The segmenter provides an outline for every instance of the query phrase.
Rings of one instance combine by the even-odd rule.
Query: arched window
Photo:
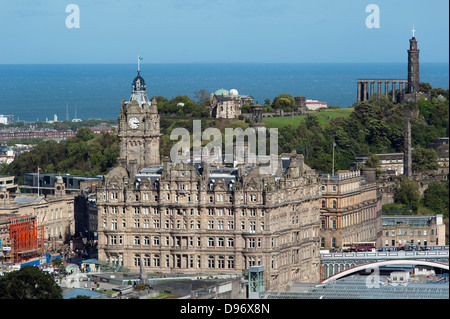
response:
[[[234,257],[230,256],[229,255],[227,262],[227,268],[232,269],[234,268]]]
[[[331,246],[332,248],[336,248],[336,238],[333,237],[331,240]]]
[[[225,268],[225,257],[223,256],[219,256],[218,259],[217,268]]]
[[[215,268],[215,260],[213,255],[210,255],[208,258],[208,268]]]
[[[333,200],[332,204],[332,208],[334,209],[337,208],[337,204],[336,200]]]
[[[160,265],[160,255],[156,254],[154,255],[153,256],[153,267],[159,267]]]
[[[208,245],[209,247],[213,247],[214,245],[214,238],[210,237],[209,239],[208,237]]]
[[[136,254],[134,257],[134,266],[140,266],[140,255]]]

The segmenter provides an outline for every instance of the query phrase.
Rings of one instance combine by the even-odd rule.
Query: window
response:
[[[214,238],[210,237],[209,239],[208,237],[208,246],[210,247],[214,247]]]
[[[134,245],[140,245],[140,237],[139,236],[135,236],[134,239]]]
[[[325,220],[321,220],[321,229],[324,230],[325,228]]]
[[[225,260],[224,256],[219,256],[218,258],[217,267],[220,268],[225,268]]]
[[[230,258],[229,256],[227,262],[227,266],[229,269],[233,269],[234,267],[234,257],[230,256]]]
[[[332,208],[335,209],[337,208],[337,204],[336,200],[333,200],[332,204]]]
[[[332,222],[332,229],[336,229],[337,227],[336,228],[337,222],[338,221],[334,220]]]
[[[228,238],[227,243],[227,247],[234,247],[234,239],[232,238]]]
[[[225,243],[224,238],[218,238],[218,243],[217,241],[218,247],[224,247],[224,241]]]
[[[325,248],[325,240],[322,236],[322,238],[320,238],[320,246],[321,248]]]
[[[140,266],[140,256],[136,254],[134,257],[134,265],[136,266]]]
[[[153,266],[155,267],[159,267],[160,265],[160,256],[158,255],[153,255]]]
[[[153,239],[153,245],[159,246],[160,244],[160,237],[158,236],[154,236]]]
[[[326,201],[324,200],[322,200],[321,205],[322,208],[325,208],[326,206]]]
[[[252,234],[253,233],[256,231],[256,222],[254,221],[250,221],[249,230]]]
[[[336,238],[333,237],[331,240],[331,246],[332,248],[336,248]]]
[[[214,256],[209,256],[208,259],[208,268],[215,268],[215,263]]]

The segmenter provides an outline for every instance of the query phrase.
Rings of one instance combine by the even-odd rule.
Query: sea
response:
[[[326,102],[330,106],[351,107],[356,101],[357,84],[355,79],[362,78],[407,79],[407,63],[317,63],[313,64],[293,63],[196,63],[174,64],[144,64],[140,66],[142,76],[146,83],[148,97],[163,96],[169,99],[178,95],[186,95],[195,101],[194,92],[204,89],[211,93],[222,88],[229,90],[235,89],[242,95],[252,95],[256,103],[263,104],[266,98],[272,99],[280,94],[300,95],[310,99]],[[23,64],[19,65],[3,64],[0,67],[0,115],[8,116],[13,115],[14,121],[23,121],[27,122],[53,120],[56,114],[58,121],[75,119],[116,119],[119,113],[122,98],[129,99],[131,92],[131,84],[137,73],[137,64]],[[433,88],[449,89],[449,63],[420,63],[420,81],[430,83]]]

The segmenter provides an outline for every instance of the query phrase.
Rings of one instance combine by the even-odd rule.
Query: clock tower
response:
[[[144,80],[140,74],[139,68],[138,73],[132,83],[132,91],[129,101],[122,100],[120,113],[118,119],[119,157],[119,162],[122,162],[125,167],[130,174],[130,177],[135,175],[141,169],[145,167],[160,164],[160,155],[159,151],[160,145],[160,118],[158,112],[156,99],[149,101],[146,92],[146,85]]]

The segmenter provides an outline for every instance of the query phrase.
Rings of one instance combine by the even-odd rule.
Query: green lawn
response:
[[[300,125],[301,121],[307,116],[295,116],[293,117],[280,117],[262,118],[267,128],[281,128],[285,126],[290,125],[296,128]],[[344,108],[342,109],[329,109],[323,110],[319,112],[310,113],[318,116],[320,124],[324,125],[329,122],[329,120],[340,117],[349,117],[354,108]]]

